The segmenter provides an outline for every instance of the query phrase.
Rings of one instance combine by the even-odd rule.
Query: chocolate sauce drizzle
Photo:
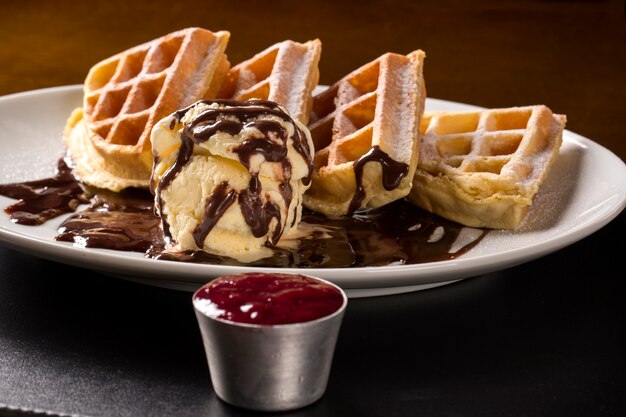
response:
[[[21,200],[9,206],[20,206],[20,212],[31,214],[27,216],[19,215],[14,221],[33,225],[40,224],[51,218],[76,209],[76,203],[58,204],[72,200],[91,203],[84,209],[69,216],[59,227],[55,240],[73,242],[79,246],[145,253],[146,257],[160,260],[258,267],[332,268],[414,264],[455,259],[473,248],[486,234],[488,230],[474,229],[473,237],[459,246],[459,235],[468,228],[420,209],[402,199],[380,208],[349,216],[330,218],[305,209],[299,228],[311,231],[297,239],[295,245],[271,247],[272,256],[244,264],[232,258],[200,251],[174,252],[166,249],[166,240],[160,225],[161,221],[154,211],[154,196],[146,190],[131,189],[116,193],[86,187],[73,177],[65,162],[60,161],[58,174],[53,177],[41,180],[0,186],[0,194]],[[46,190],[44,194],[35,191],[20,191],[31,187]],[[227,204],[233,197],[226,193],[221,204]],[[199,225],[197,233],[203,233],[207,225]],[[224,207],[213,206],[208,210],[223,211]],[[217,194],[226,190],[218,187]],[[43,194],[51,198],[41,198]]]
[[[294,132],[291,137],[294,149],[304,158],[308,167],[308,175],[302,179],[304,184],[310,183],[313,167],[312,156],[304,134],[289,115],[282,110],[277,103],[265,100],[250,100],[246,102],[231,100],[203,100],[175,113],[169,128],[173,129],[192,108],[200,103],[209,105],[216,103],[222,107],[204,109],[183,127],[181,134],[181,145],[175,162],[162,176],[155,190],[157,214],[161,215],[165,238],[171,239],[169,225],[163,211],[162,192],[168,187],[192,156],[194,144],[202,144],[219,132],[236,135],[246,128],[256,128],[263,136],[248,139],[239,145],[234,151],[238,156],[241,163],[249,170],[251,177],[249,188],[238,193],[233,190],[227,191],[228,184],[222,183],[214,193],[207,199],[204,217],[194,234],[194,238],[198,247],[203,247],[204,240],[226,210],[237,199],[245,220],[255,237],[261,237],[267,235],[273,219],[276,219],[273,232],[265,244],[271,247],[277,243],[283,231],[280,206],[272,201],[262,201],[262,186],[257,173],[251,171],[250,160],[255,155],[262,155],[267,162],[281,162],[282,176],[279,189],[288,208],[294,195],[290,183],[292,167],[287,157],[288,149],[287,144],[288,134],[281,124],[273,120],[258,120],[257,118],[270,115],[275,116],[294,126]],[[227,202],[222,201],[227,196]]]
[[[356,191],[350,203],[347,215],[351,215],[359,209],[366,194],[362,184],[364,167],[367,162],[379,162],[382,166],[382,183],[385,190],[390,191],[398,187],[402,179],[408,174],[409,167],[406,163],[399,162],[393,159],[377,145],[371,148],[367,153],[363,155],[354,162],[354,168],[356,183]]]
[[[202,222],[197,226],[193,232],[193,236],[197,246],[199,247],[203,247],[205,239],[216,223],[230,206],[237,200],[237,192],[234,190],[228,190],[228,183],[223,182],[219,184],[208,198],[205,207],[205,211]]]

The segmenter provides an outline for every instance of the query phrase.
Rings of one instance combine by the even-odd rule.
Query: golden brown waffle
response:
[[[224,52],[230,35],[228,31],[214,32],[199,28],[188,28],[164,36],[132,48],[99,62],[90,69],[85,81],[82,113],[77,110],[68,121],[65,138],[75,166],[75,171],[82,180],[92,185],[117,191],[127,187],[148,187],[152,165],[150,135],[153,125],[167,115],[200,99],[214,98],[230,66]]]
[[[245,101],[254,98],[274,101],[286,108],[292,117],[299,119],[304,125],[308,123],[312,102],[312,93],[317,85],[319,77],[318,65],[321,52],[321,42],[317,39],[303,43],[299,43],[289,40],[277,43],[273,45],[249,59],[238,64],[230,69],[219,94],[220,98],[232,99]]]
[[[425,91],[423,73],[424,51],[417,50],[407,55],[388,53],[352,72],[324,91],[314,97],[312,114],[309,126],[315,146],[315,168],[311,186],[304,197],[304,207],[332,216],[348,215],[360,209],[375,208],[406,196],[410,190],[419,152],[418,132],[425,101]]]
[[[468,226],[501,229],[516,229],[520,224],[559,152],[566,116],[553,114],[545,105],[534,106],[462,112],[438,112],[425,114],[420,129],[422,136],[419,163],[413,179],[413,188],[407,199],[416,205],[441,216]]]

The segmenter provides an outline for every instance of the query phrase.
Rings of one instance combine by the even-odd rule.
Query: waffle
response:
[[[232,99],[245,101],[254,98],[274,101],[286,108],[292,117],[296,118],[306,125],[308,123],[312,102],[312,93],[317,85],[319,77],[318,65],[321,52],[321,42],[317,39],[303,43],[299,43],[289,40],[277,43],[273,45],[249,59],[238,64],[230,69],[219,93],[220,98]]]
[[[558,155],[566,119],[565,115],[555,115],[546,105],[463,112],[438,112],[425,114],[420,127],[422,137],[419,163],[413,179],[413,187],[407,199],[420,207],[443,217],[468,226],[498,229],[515,229],[520,226],[533,199]]]
[[[331,216],[351,215],[358,210],[379,207],[406,196],[410,191],[419,153],[418,132],[426,95],[423,75],[424,51],[417,50],[405,56],[393,53],[385,54],[347,75],[314,98],[311,119],[309,126],[315,146],[314,170],[311,187],[304,196],[304,207]]]
[[[64,137],[73,161],[75,173],[85,182],[97,187],[118,191],[127,187],[148,187],[152,168],[152,159],[150,135],[153,125],[167,115],[200,99],[215,97],[230,65],[224,52],[230,35],[228,31],[213,32],[198,28],[187,28],[134,47],[102,61],[92,67],[85,80],[83,106],[73,112],[67,123]]]

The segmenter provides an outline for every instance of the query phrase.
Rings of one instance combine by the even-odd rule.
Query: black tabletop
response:
[[[566,248],[526,264],[429,290],[382,297],[351,299],[341,329],[327,391],[322,399],[310,406],[284,415],[299,416],[626,416],[626,285],[622,261],[625,251],[624,236],[626,217],[623,213],[598,232]],[[213,391],[189,293],[143,285],[44,260],[6,248],[0,248],[0,415],[157,416],[236,416],[261,415],[232,407],[218,400]]]

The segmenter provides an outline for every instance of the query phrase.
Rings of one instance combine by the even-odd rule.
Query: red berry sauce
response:
[[[340,309],[344,301],[342,293],[335,287],[315,278],[297,274],[259,273],[244,273],[219,277],[204,286],[194,294],[194,304],[202,312],[208,316],[235,322],[262,325],[276,325],[305,322],[325,317]]]

